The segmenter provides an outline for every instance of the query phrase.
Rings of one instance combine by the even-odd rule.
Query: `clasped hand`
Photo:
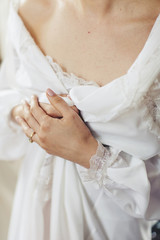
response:
[[[52,90],[48,89],[47,93],[46,93],[51,105],[39,103],[37,96],[32,96],[30,104],[26,102],[23,104],[17,106],[13,111],[13,116],[22,128],[27,137],[31,136],[32,132],[34,131],[33,141],[35,142],[47,152],[47,153],[58,156],[71,161],[79,164],[87,168],[90,166],[89,161],[92,155],[94,155],[96,151],[98,145],[96,140],[91,133],[89,129],[85,124],[79,115],[79,110],[75,107],[69,107],[67,103],[59,96],[55,94]]]

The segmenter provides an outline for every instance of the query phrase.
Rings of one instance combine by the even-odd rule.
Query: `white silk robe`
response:
[[[9,31],[8,43],[8,53],[1,68],[0,81],[0,156],[1,160],[15,160],[20,157],[24,158],[17,186],[9,233],[8,240],[111,240],[151,240],[151,226],[155,220],[160,219],[160,82],[160,15],[157,19],[143,49],[127,73],[101,88],[93,82],[88,82],[71,74],[64,73],[59,65],[48,56],[44,56],[33,40],[17,13],[18,5],[11,5],[8,27]],[[29,99],[32,94],[37,94],[41,101],[46,102],[45,91],[48,87],[54,90],[57,94],[68,93],[80,111],[84,121],[91,130],[93,134],[112,154],[104,159],[102,166],[98,167],[92,163],[89,170],[59,157],[49,155],[35,143],[31,145],[19,126],[10,121],[10,112],[13,106],[20,103],[22,99]]]

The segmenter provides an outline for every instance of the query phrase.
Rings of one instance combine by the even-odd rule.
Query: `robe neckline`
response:
[[[36,88],[42,92],[44,92],[44,81],[46,86],[51,88],[58,94],[65,93],[70,95],[74,103],[80,111],[92,113],[93,118],[93,122],[95,117],[97,120],[97,110],[94,106],[101,106],[100,109],[106,113],[105,121],[109,121],[113,119],[132,108],[137,106],[142,100],[148,90],[157,78],[159,73],[160,59],[160,14],[159,14],[145,43],[143,48],[134,62],[125,75],[112,81],[101,87],[97,85],[95,87],[95,82],[89,82],[92,84],[88,86],[88,81],[83,81],[84,85],[80,85],[74,86],[68,91],[64,83],[66,73],[62,71],[61,80],[58,75],[53,69],[46,56],[45,56],[37,45],[18,14],[18,7],[11,4],[10,15],[10,24],[11,40],[22,63],[25,67],[25,69],[28,73],[33,84]],[[43,83],[40,81],[37,70],[42,77]]]
[[[134,61],[133,62],[126,72],[126,74],[124,74],[114,79],[110,82],[105,84],[106,85],[101,86],[97,83],[91,80],[90,81],[86,81],[85,79],[80,77],[76,75],[71,72],[70,73],[63,71],[63,70],[60,64],[53,60],[53,59],[49,54],[45,55],[40,48],[36,43],[34,39],[29,31],[25,25],[22,19],[18,13],[19,3],[13,3],[12,1],[11,5],[12,11],[14,16],[22,27],[22,31],[28,40],[28,41],[32,42],[33,45],[36,49],[42,56],[44,59],[49,58],[51,63],[51,59],[52,61],[52,63],[57,65],[58,67],[63,73],[68,75],[68,77],[72,75],[76,77],[78,79],[82,79],[87,86],[88,82],[90,84],[96,85],[101,88],[106,87],[113,84],[118,81],[124,78],[125,78],[126,75],[137,65],[138,65],[137,62],[142,59],[143,54],[150,43],[150,39],[151,39],[157,25],[160,25],[160,14],[158,14],[158,15],[144,44],[141,50]],[[15,42],[15,44],[17,47],[18,48],[17,44]],[[14,28],[15,30],[16,32],[16,28]]]

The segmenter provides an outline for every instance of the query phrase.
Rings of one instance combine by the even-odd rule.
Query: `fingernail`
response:
[[[53,96],[57,95],[56,94],[53,90],[49,89],[47,89],[47,94],[52,97]]]

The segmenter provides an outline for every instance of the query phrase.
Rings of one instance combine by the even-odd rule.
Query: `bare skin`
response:
[[[110,82],[114,79],[125,74],[136,58],[143,47],[147,39],[151,29],[160,11],[160,0],[154,0],[153,1],[147,0],[136,1],[130,0],[121,0],[117,1],[105,0],[100,1],[98,0],[93,1],[81,0],[50,0],[46,1],[42,0],[28,0],[19,8],[19,13],[29,31],[44,54],[49,55],[58,63],[60,64],[64,71],[72,72],[88,81],[92,80],[102,86]],[[76,3],[83,2],[83,8]],[[102,10],[98,3],[103,3]],[[90,2],[94,2],[94,6],[89,5]],[[99,10],[96,9],[99,5]]]
[[[39,102],[39,106],[44,110],[46,114],[52,117],[57,118],[61,118],[62,116],[62,114],[50,104]],[[15,117],[18,116],[23,117],[25,109],[25,105],[28,103],[24,101],[24,104],[20,104],[16,106],[12,109],[12,120],[15,121]],[[70,107],[78,114],[79,114],[79,112],[77,108],[75,107],[77,106],[72,106],[74,107]],[[66,97],[68,95],[64,94],[60,94],[60,96]]]
[[[37,143],[41,147],[48,153],[52,155],[56,155],[60,157],[64,158],[83,166],[89,169],[89,160],[94,153],[97,147],[97,142],[83,121],[77,113],[64,102],[58,95],[51,97],[47,94],[49,100],[52,106],[60,112],[63,118],[53,118],[48,116],[39,105],[37,97],[33,96],[31,100],[31,105],[24,103],[24,117],[16,117],[17,122],[20,124],[25,134],[29,137],[32,133],[34,131],[33,141]]]
[[[62,68],[66,72],[71,72],[87,81],[91,80],[96,82],[101,86],[108,84],[112,81],[120,76],[124,75],[135,60],[145,43],[156,19],[160,11],[160,1],[156,0],[151,1],[147,0],[133,0],[97,0],[93,1],[89,0],[26,0],[19,10],[19,14],[24,22],[27,28],[41,50],[46,55],[50,55]],[[34,108],[26,103],[15,107],[12,112],[13,118],[17,120],[27,136],[31,136],[33,129],[36,133],[32,139],[48,152],[65,158],[73,162],[78,155],[77,163],[85,167],[89,167],[89,158],[96,152],[97,142],[92,135],[79,116],[76,108],[73,109],[66,106],[64,102],[58,96],[54,96],[50,99],[51,105],[38,104],[35,97],[33,102]],[[39,122],[35,112],[38,112],[44,117],[46,115],[45,121],[46,127],[43,121]],[[68,116],[65,111],[69,112],[69,118],[72,122],[69,130],[67,125],[60,123],[67,122]],[[52,127],[52,123],[53,119],[57,119],[57,135],[55,135],[55,126]],[[67,145],[70,141],[72,146],[68,146],[62,151],[62,143]],[[57,146],[51,144],[56,137],[57,141]],[[54,116],[50,114],[53,106]],[[63,116],[58,120],[59,116],[58,111]],[[42,129],[49,130],[42,133]],[[53,134],[48,135],[48,132],[53,132]],[[52,149],[60,149],[55,152]],[[73,150],[73,142],[75,150]],[[43,134],[43,139],[40,138]]]

